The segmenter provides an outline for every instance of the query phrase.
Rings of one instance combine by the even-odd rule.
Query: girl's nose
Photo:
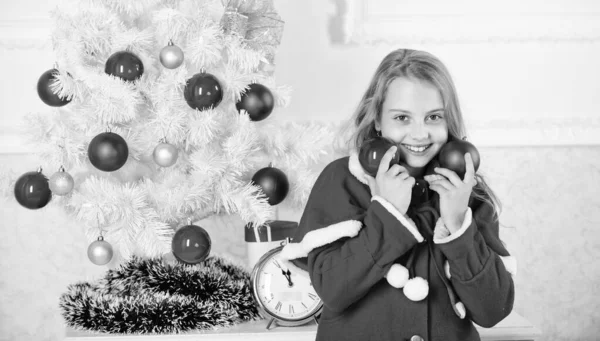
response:
[[[419,124],[416,124],[411,131],[411,137],[416,140],[420,139],[424,139],[428,137],[428,132],[427,128],[423,125]]]

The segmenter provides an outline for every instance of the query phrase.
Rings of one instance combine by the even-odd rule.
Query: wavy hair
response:
[[[439,59],[428,52],[408,49],[399,49],[391,52],[382,60],[350,121],[348,122],[348,126],[352,131],[346,144],[353,150],[359,150],[364,142],[376,136],[375,122],[380,121],[382,109],[390,83],[397,78],[403,77],[429,83],[438,89],[441,95],[448,126],[449,139],[461,139],[466,136],[466,130],[454,83],[449,72],[445,66]],[[489,186],[482,175],[476,173],[477,184],[473,190],[473,197],[494,207],[496,221],[501,211],[501,203]]]

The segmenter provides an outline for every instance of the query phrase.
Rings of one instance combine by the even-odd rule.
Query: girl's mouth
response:
[[[432,144],[417,146],[405,144],[402,144],[402,146],[412,154],[417,155],[422,155],[426,153],[424,152],[430,148]]]

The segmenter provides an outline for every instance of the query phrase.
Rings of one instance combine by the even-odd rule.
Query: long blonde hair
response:
[[[438,58],[427,52],[408,49],[398,49],[388,54],[381,62],[349,123],[352,129],[347,145],[352,149],[359,150],[365,141],[376,136],[375,122],[381,120],[381,113],[388,87],[395,78],[403,77],[423,81],[433,85],[439,90],[442,99],[448,126],[449,139],[462,139],[466,134],[466,130],[454,83],[447,68]],[[497,219],[501,210],[501,203],[481,174],[476,174],[477,184],[473,190],[473,197],[494,207],[495,219]]]

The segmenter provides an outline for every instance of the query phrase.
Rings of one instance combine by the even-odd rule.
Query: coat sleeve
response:
[[[381,280],[396,260],[423,239],[413,222],[409,220],[384,199],[376,197],[359,202],[356,192],[348,182],[341,181],[335,171],[326,168],[314,185],[299,225],[298,233],[293,242],[312,244],[305,248],[305,256],[292,262],[298,266],[307,270],[315,290],[330,311],[340,312],[366,295],[372,286]],[[339,232],[350,229],[358,224],[360,228],[355,235],[345,235]]]
[[[469,208],[462,229],[444,238],[433,238],[435,242],[447,258],[449,266],[449,273],[447,273],[458,296],[465,306],[466,310],[472,321],[483,327],[490,328],[509,315],[512,310],[514,301],[514,284],[511,273],[516,273],[516,263],[504,246],[499,237],[499,222],[492,219],[494,212],[492,206],[486,203],[481,203],[474,213]]]

